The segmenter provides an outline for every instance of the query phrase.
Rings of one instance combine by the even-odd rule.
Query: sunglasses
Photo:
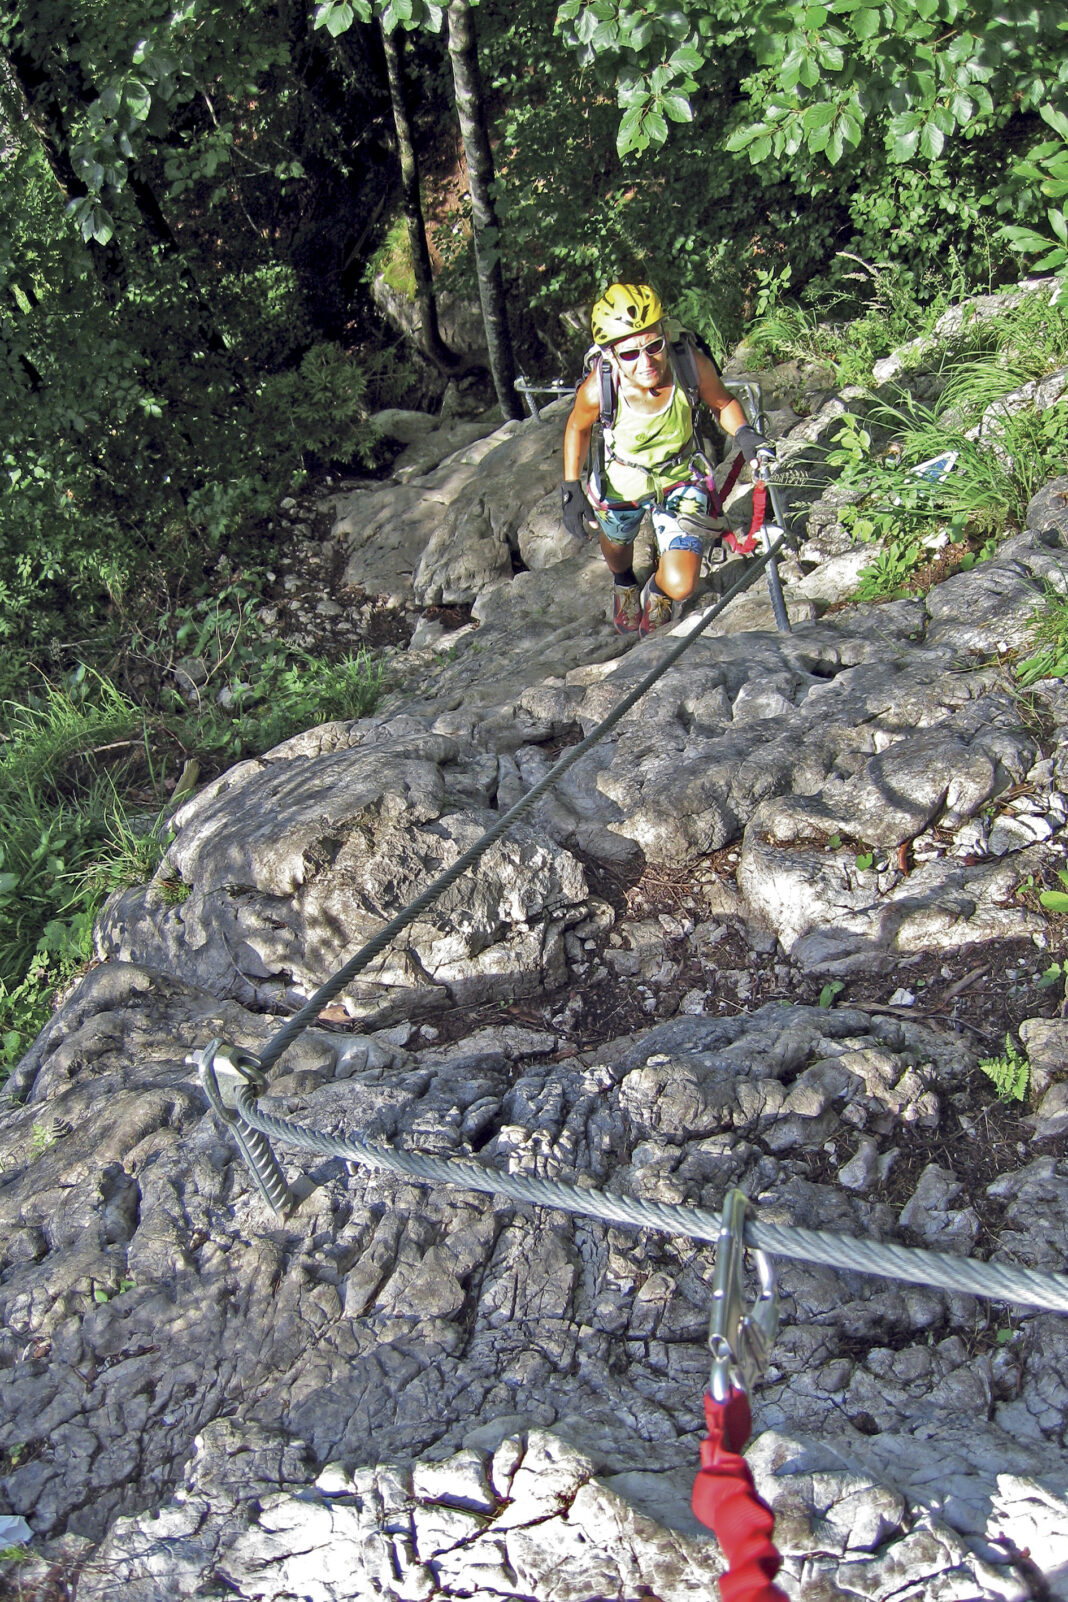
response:
[[[626,349],[621,349],[617,347],[615,353],[619,360],[629,366],[635,363],[642,354],[653,357],[661,353],[665,347],[666,341],[665,337],[661,336],[640,347],[633,347]]]

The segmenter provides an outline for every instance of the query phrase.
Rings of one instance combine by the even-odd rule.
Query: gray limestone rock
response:
[[[546,499],[562,478],[562,433],[558,406],[548,408],[541,421],[531,419],[498,432],[500,443],[481,458],[466,492],[455,496],[424,548],[413,578],[415,597],[423,604],[470,602],[512,572],[512,554],[520,552],[520,525],[527,526],[528,508]],[[568,543],[557,542],[557,560],[567,554]],[[539,565],[549,565],[544,555]]]
[[[527,1543],[549,1518],[557,1463],[585,1549],[601,1526],[633,1528],[647,1576],[660,1540],[689,1585],[715,1549],[685,1521],[685,1481],[696,1467],[712,1250],[409,1183],[329,1162],[286,1164],[302,1200],[285,1225],[266,1211],[183,1059],[217,1032],[256,1052],[273,1022],[161,975],[111,961],[94,972],[30,1053],[17,1085],[30,1102],[0,1117],[2,1238],[8,1245],[0,1305],[6,1337],[4,1442],[47,1442],[2,1480],[7,1503],[43,1534],[64,1528],[104,1543],[90,1575],[123,1575],[123,1595],[192,1594],[220,1564],[249,1598],[327,1581],[375,1558],[401,1505],[411,1544],[391,1544],[391,1585],[407,1597],[432,1583],[468,1595],[477,1579],[471,1539],[505,1538],[512,1572],[535,1590],[545,1551]],[[820,1182],[821,1146],[852,1137],[855,1108],[895,1121],[932,1092],[951,1093],[971,1067],[966,1044],[925,1027],[849,1011],[770,1006],[748,1018],[680,1017],[616,1048],[544,1063],[553,1036],[510,1027],[422,1051],[386,1045],[336,1079],[347,1036],[313,1033],[272,1083],[270,1103],[320,1128],[344,1128],[442,1155],[469,1153],[509,1171],[591,1179],[621,1193],[716,1207],[728,1184],[742,1184],[777,1219],[849,1233],[894,1230],[876,1184],[863,1202]],[[997,1429],[957,1444],[962,1502],[940,1508],[938,1547],[914,1553],[911,1514],[941,1418],[951,1427],[992,1381],[956,1336],[929,1361],[924,1331],[946,1327],[946,1296],[783,1263],[787,1316],[757,1411],[757,1428],[810,1432],[842,1451],[841,1387],[851,1452],[872,1448],[868,1421],[877,1421],[877,1454],[817,1490],[820,1572],[834,1584],[884,1572],[967,1575],[974,1596],[996,1598],[974,1506],[997,1485],[989,1465],[1047,1487],[1063,1349],[1045,1340],[1020,1353],[1012,1405],[1030,1410],[1031,1447],[998,1446]],[[1020,1185],[1005,1213],[1009,1250],[1037,1205],[1054,1252],[1055,1173],[1046,1164]],[[1003,1503],[1006,1532],[1064,1514],[1059,1492],[1042,1490]],[[782,1506],[780,1546],[794,1576],[816,1561],[811,1529]],[[28,1138],[46,1114],[71,1131],[47,1145]],[[963,1211],[945,1186],[936,1199],[949,1224]],[[531,1480],[515,1478],[531,1450],[542,1467]],[[345,1509],[363,1508],[359,1530],[346,1534]],[[589,1520],[573,1511],[579,1493],[592,1499]],[[225,1416],[240,1407],[239,1435]]]
[[[268,1213],[184,1063],[185,1052],[220,1032],[255,1052],[272,1022],[156,975],[114,963],[99,968],[43,1037],[20,1085],[31,1102],[0,1117],[4,1415],[0,1441],[41,1443],[3,1478],[7,1504],[42,1536],[65,1528],[99,1542],[83,1584],[122,1583],[124,1596],[192,1595],[221,1567],[242,1596],[343,1595],[354,1574],[378,1575],[394,1595],[476,1595],[503,1550],[512,1587],[535,1595],[550,1551],[575,1538],[574,1584],[629,1595],[627,1575],[603,1566],[626,1550],[666,1596],[715,1579],[718,1549],[686,1516],[686,1486],[696,1471],[713,1253],[709,1247],[413,1184],[322,1159],[285,1164],[300,1203],[286,1222]],[[921,1089],[951,1092],[971,1068],[967,1046],[924,1025],[778,1005],[731,1019],[679,1018],[606,1050],[545,1062],[548,1038],[514,1028],[419,1052],[396,1047],[341,1082],[329,1072],[347,1037],[317,1032],[271,1091],[269,1105],[297,1110],[301,1121],[442,1154],[470,1154],[505,1171],[593,1180],[623,1194],[717,1207],[727,1185],[742,1184],[771,1219],[848,1234],[894,1235],[895,1215],[874,1184],[863,1200],[822,1182],[822,1145],[850,1139],[854,1107],[881,1105],[892,1127]],[[1066,1346],[1034,1322],[997,1376],[955,1331],[975,1324],[976,1309],[942,1293],[782,1261],[784,1324],[758,1404],[753,1470],[775,1506],[787,1575],[878,1592],[886,1572],[994,1600],[1016,1571],[991,1565],[994,1497],[1005,1534],[1059,1529],[1066,1503],[1057,1483]],[[1012,1253],[1023,1220],[1055,1250],[1065,1224],[1056,1168],[1044,1160],[1009,1194],[1002,1241]],[[963,1213],[948,1177],[917,1216],[925,1232]],[[27,1139],[49,1102],[71,1131],[47,1145]],[[1004,1396],[1006,1425],[959,1426]],[[810,1138],[784,1144],[775,1134],[795,1124]],[[934,1542],[915,1546],[926,1518]]]
[[[714,1249],[702,1242],[407,1179],[277,1143],[294,1206],[284,1219],[270,1212],[186,1060],[218,1036],[256,1054],[300,1001],[386,924],[645,680],[699,614],[642,642],[613,634],[609,580],[596,548],[561,545],[555,501],[563,402],[543,422],[431,435],[390,484],[356,485],[336,507],[351,581],[379,594],[474,602],[471,627],[394,661],[389,696],[374,718],[326,725],[232,769],[181,808],[165,865],[151,885],[113,896],[96,930],[98,962],[73,988],[14,1073],[0,1116],[0,1485],[4,1511],[80,1561],[79,1597],[341,1598],[692,1597],[714,1589],[720,1552],[687,1509],[700,1441]],[[912,1018],[851,1007],[745,1006],[752,984],[739,936],[781,976],[882,967],[959,944],[1046,935],[1046,922],[1015,891],[1062,862],[1068,701],[1059,680],[1040,685],[1041,720],[1010,695],[993,655],[1022,647],[1043,585],[1068,590],[1068,479],[1049,484],[996,557],[912,600],[828,611],[858,556],[839,549],[834,489],[809,508],[808,574],[783,564],[795,629],[777,634],[763,583],[724,614],[475,866],[344,988],[342,1003],[283,1056],[263,1096],[267,1108],[318,1130],[653,1201],[714,1209],[739,1185],[767,1221],[1062,1269],[1068,1250],[1064,1042],[1053,1019],[1024,1023],[1034,1096],[1016,1130],[1017,1165],[978,1183],[949,1115],[976,1095],[976,1043]],[[782,1326],[756,1403],[751,1465],[776,1517],[789,1595],[992,1601],[1066,1595],[1068,1333],[1062,1316],[988,1307],[957,1292],[781,1257]],[[616,917],[644,871],[703,883],[701,904]],[[863,398],[822,394],[787,438],[796,465]],[[616,907],[589,893],[588,863],[615,885]],[[604,1023],[624,990],[631,999],[614,1041]]]
[[[305,755],[306,741],[282,747],[267,760],[240,765],[181,809],[174,819],[177,836],[153,885],[112,898],[97,933],[100,955],[166,970],[245,1001],[312,992],[474,843],[494,819],[485,809],[495,789],[498,765],[445,735],[390,736],[389,726],[349,727],[347,749],[338,728],[329,754]],[[562,930],[586,917],[585,878],[568,852],[521,829],[491,849],[470,875],[344,991],[341,1000],[352,1015],[374,1015],[378,1022],[451,1004],[506,999],[563,979]],[[172,906],[157,885],[175,873],[194,889],[187,900]]]
[[[1038,530],[1033,526],[1006,544],[995,558],[968,572],[948,579],[928,593],[927,604],[932,621],[927,633],[928,644],[937,645],[952,642],[957,650],[984,653],[1026,649],[1032,639],[1031,618],[1042,596],[1043,581],[1051,581],[1062,591],[1068,582],[1068,538],[1056,526]]]
[[[438,427],[438,419],[425,412],[394,407],[377,411],[370,416],[369,421],[380,436],[406,445],[426,436]]]
[[[1054,531],[1061,536],[1061,544],[1068,535],[1068,475],[1052,479],[1039,491],[1028,505],[1025,522],[1026,529],[1046,533]]]
[[[1024,1020],[1017,1030],[1030,1064],[1031,1089],[1037,1094],[1042,1095],[1054,1081],[1068,1080],[1068,1020],[1057,1018],[1033,1018]]]

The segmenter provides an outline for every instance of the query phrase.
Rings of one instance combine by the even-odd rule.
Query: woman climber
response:
[[[692,595],[700,573],[703,545],[697,520],[708,511],[709,495],[704,473],[695,466],[694,410],[699,403],[707,405],[750,462],[773,463],[772,447],[748,422],[740,402],[728,393],[712,360],[691,343],[669,344],[660,298],[650,286],[613,283],[593,307],[591,325],[597,351],[590,374],[579,387],[565,430],[562,517],[568,533],[578,541],[592,537],[591,518],[599,525],[601,551],[614,578],[613,624],[618,633],[646,635],[672,619],[672,603]],[[646,510],[651,512],[658,559],[655,570],[641,590],[632,567],[634,537]],[[604,476],[591,472],[588,493],[581,480],[595,426],[600,420],[604,441]],[[684,361],[693,375],[692,387],[682,380]]]

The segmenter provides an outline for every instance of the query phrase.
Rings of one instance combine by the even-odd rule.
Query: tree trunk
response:
[[[427,357],[444,372],[452,372],[462,365],[459,358],[445,345],[440,332],[430,259],[422,210],[417,156],[404,94],[400,57],[395,33],[389,33],[380,23],[401,171],[402,201],[405,215],[415,284],[415,298],[421,323],[420,344]]]
[[[490,368],[498,400],[505,418],[522,418],[523,410],[514,387],[515,365],[506,313],[504,284],[500,261],[499,234],[493,198],[494,169],[485,118],[475,37],[469,0],[450,0],[448,7],[448,44],[458,117],[464,147],[471,196],[473,236],[480,301],[489,354]]]

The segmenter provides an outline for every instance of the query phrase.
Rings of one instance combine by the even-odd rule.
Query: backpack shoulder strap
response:
[[[692,409],[696,410],[700,402],[700,380],[697,364],[698,341],[689,330],[676,326],[670,330],[669,349],[671,362],[676,380],[683,388]]]
[[[591,345],[585,355],[581,383],[593,372],[597,372],[600,403],[600,423],[603,428],[611,428],[615,418],[616,395],[615,377],[611,364],[604,360],[602,350],[596,345]]]

